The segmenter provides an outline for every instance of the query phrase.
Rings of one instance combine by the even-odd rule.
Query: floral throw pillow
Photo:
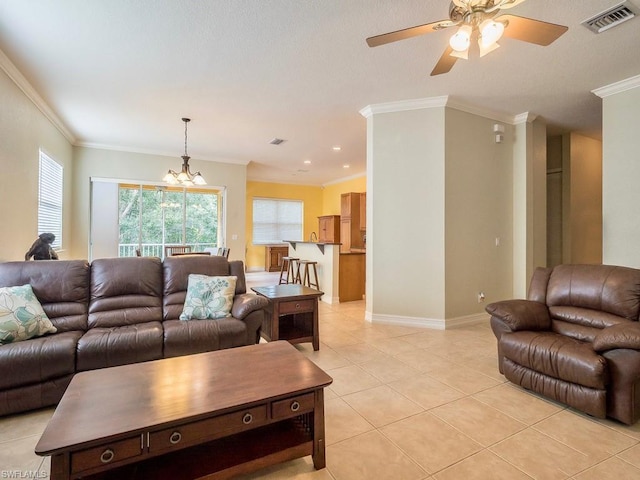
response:
[[[0,345],[24,340],[50,333],[55,333],[57,330],[46,315],[30,284],[21,286],[5,287],[0,287]]]
[[[236,276],[209,276],[197,274],[190,274],[188,278],[188,283],[187,292],[182,314],[179,316],[180,320],[204,319],[214,319],[227,317],[231,316],[230,312],[232,307],[237,278]]]

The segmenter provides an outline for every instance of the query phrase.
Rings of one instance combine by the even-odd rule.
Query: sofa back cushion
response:
[[[89,296],[89,264],[83,260],[45,260],[43,261],[25,261],[0,263],[0,287],[16,286],[30,284],[34,293],[46,314],[59,333],[67,331],[82,330],[87,330],[87,312]]]
[[[626,267],[603,265],[559,265],[554,268],[550,276],[546,296],[546,302],[549,307],[572,307],[600,311],[632,321],[637,321],[640,307],[640,270]],[[569,312],[567,318],[574,316],[584,319],[584,312],[578,314],[575,310]],[[601,328],[610,324],[609,320],[599,319],[599,325],[593,325]]]
[[[162,265],[160,259],[155,257],[125,257],[121,258],[107,258],[94,260],[91,265],[90,295],[88,324],[89,328],[100,327],[112,327],[158,321],[162,320]]]
[[[163,263],[164,289],[163,306],[163,320],[177,320],[182,313],[188,285],[189,274],[199,274],[209,276],[236,276],[235,296],[246,292],[246,288],[243,261],[228,261],[224,256],[188,255],[166,257]]]

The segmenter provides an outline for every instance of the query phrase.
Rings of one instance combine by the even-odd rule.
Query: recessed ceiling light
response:
[[[341,151],[341,146],[337,145],[336,145],[331,148],[335,151]]]
[[[345,164],[344,163],[343,168],[346,169],[350,168],[350,165],[349,164]]]
[[[269,143],[273,145],[279,145],[285,142],[286,140],[279,138],[275,137],[277,138],[273,138]]]
[[[304,160],[304,162],[302,163],[306,164],[310,164],[312,163],[311,160]]]

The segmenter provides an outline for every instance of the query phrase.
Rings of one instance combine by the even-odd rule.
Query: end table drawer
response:
[[[310,393],[308,394],[302,395],[275,402],[272,403],[272,419],[277,420],[293,417],[303,413],[309,412],[313,410],[315,405],[314,393]]]
[[[280,302],[278,310],[279,315],[309,312],[313,312],[314,310],[316,299],[306,299],[308,300],[290,301]]]
[[[227,435],[231,432],[239,432],[243,430],[254,428],[267,422],[267,405],[259,406],[182,425],[151,433],[149,443],[149,451],[153,452],[170,449],[178,449],[193,445],[205,439],[213,439]]]
[[[73,473],[80,472],[89,469],[116,463],[125,459],[141,455],[142,451],[142,440],[140,435],[132,438],[112,443],[82,451],[76,452],[71,454],[71,469]]]

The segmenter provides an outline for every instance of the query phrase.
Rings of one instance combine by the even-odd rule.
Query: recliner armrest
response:
[[[267,306],[269,301],[264,297],[250,293],[236,295],[234,298],[231,313],[233,317],[241,320],[243,319],[252,312],[258,310],[263,309]]]
[[[627,349],[640,350],[640,325],[637,321],[633,323],[621,324],[602,329],[596,336],[592,344],[595,351],[600,352],[616,349]]]
[[[543,303],[527,300],[507,300],[489,304],[485,309],[487,313],[505,323],[512,331],[531,330],[549,330],[551,322],[547,306]]]

